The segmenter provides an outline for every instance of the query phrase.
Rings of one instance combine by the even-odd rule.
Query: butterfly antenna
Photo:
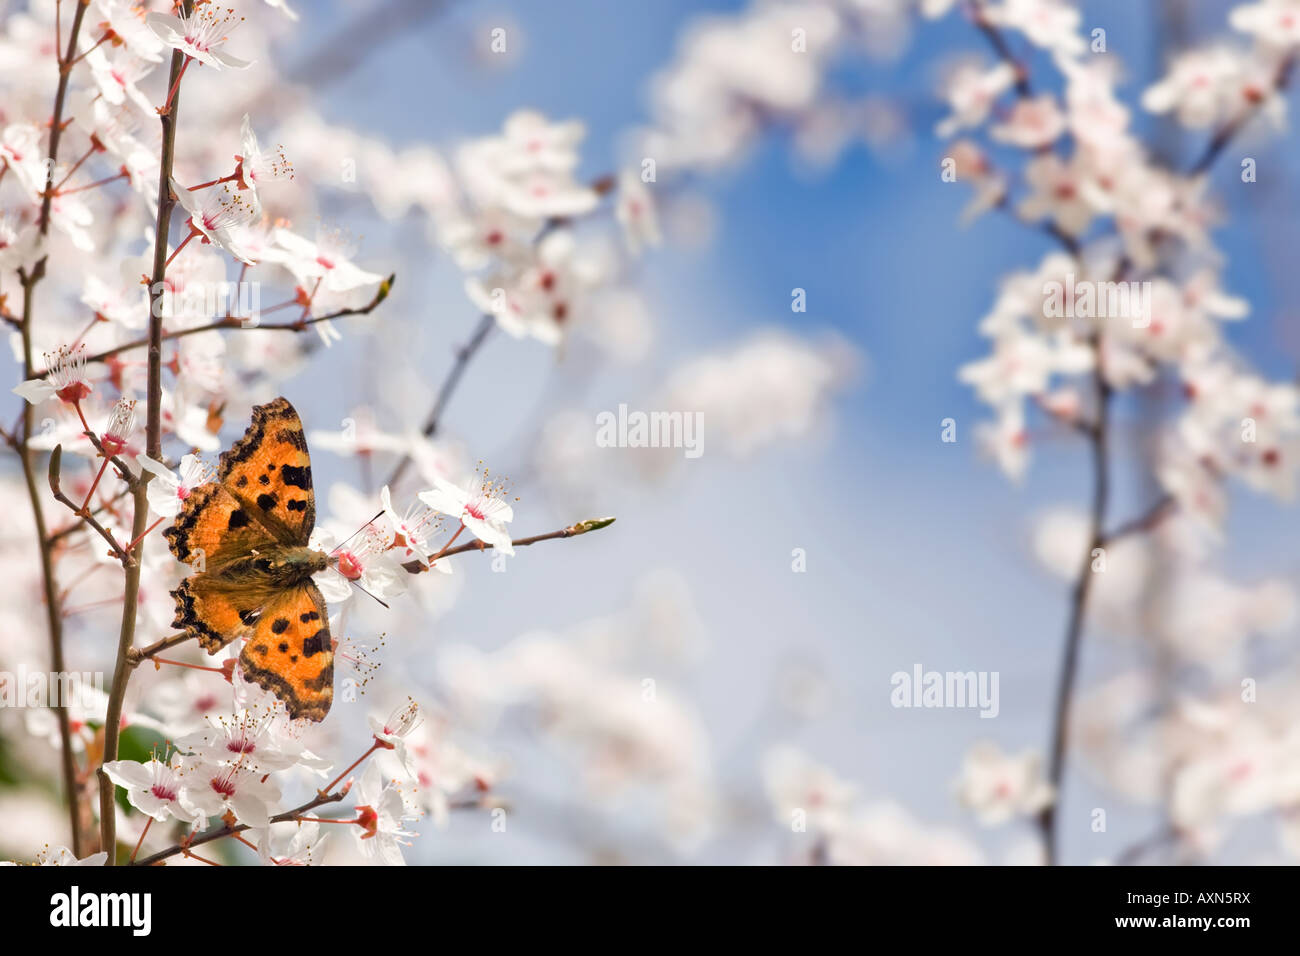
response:
[[[364,530],[372,525],[377,520],[384,515],[384,511],[381,511],[355,531],[351,536],[338,544],[329,554],[332,555],[343,547]]]
[[[390,605],[353,581],[351,585],[366,594],[379,603],[379,604],[387,609],[390,609]]]

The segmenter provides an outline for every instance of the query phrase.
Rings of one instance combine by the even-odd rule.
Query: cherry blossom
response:
[[[1052,51],[1063,57],[1077,56],[1086,50],[1086,44],[1078,32],[1081,16],[1074,6],[1062,0],[1003,0],[987,8],[984,14],[990,22],[1019,30],[1032,44]]]
[[[229,34],[244,20],[231,10],[210,2],[196,5],[192,13],[179,16],[158,12],[150,12],[144,21],[164,45],[180,51],[188,57],[217,70],[226,69],[243,70],[252,63],[225,52],[222,48],[229,39]]]
[[[205,242],[210,242],[245,263],[254,264],[251,253],[240,244],[243,236],[242,231],[260,216],[260,207],[255,198],[251,201],[226,187],[190,190],[183,188],[173,179],[170,188],[188,215],[192,230],[202,236]]]
[[[56,352],[44,354],[47,373],[44,378],[30,379],[13,388],[12,392],[22,397],[32,404],[37,404],[55,397],[66,403],[75,405],[89,396],[93,388],[86,376],[86,349],[82,346],[73,347],[61,346]]]
[[[1254,35],[1261,43],[1283,49],[1291,49],[1300,44],[1300,5],[1293,0],[1262,0],[1262,2],[1247,3],[1232,9],[1228,15],[1228,22],[1234,29]]]
[[[161,517],[173,517],[179,513],[185,501],[195,489],[216,477],[214,469],[195,455],[187,454],[181,458],[178,471],[174,473],[164,464],[142,455],[138,459],[142,468],[153,475],[146,492],[151,512]]]
[[[383,280],[383,276],[359,268],[350,260],[356,251],[356,243],[342,230],[322,227],[317,232],[314,241],[305,239],[284,228],[275,228],[273,232],[274,241],[285,251],[284,265],[293,273],[300,285],[316,302],[316,293],[347,294],[363,290],[367,292]]]
[[[127,450],[136,424],[136,400],[123,398],[115,402],[108,423],[99,437],[104,453],[110,456],[120,455]]]
[[[418,497],[429,507],[458,521],[480,540],[506,555],[514,555],[510,534],[504,525],[513,519],[513,508],[503,499],[500,487],[488,482],[486,478],[472,480],[462,487],[439,477],[435,477],[433,489],[420,492]]]
[[[1053,798],[1052,789],[1043,778],[1038,758],[1029,752],[1013,757],[1002,753],[996,745],[984,741],[972,748],[967,755],[957,787],[962,804],[973,811],[982,826],[993,826],[1004,823],[1017,816],[1032,816],[1049,804]]]
[[[276,850],[273,837],[274,827],[269,827],[259,833],[257,844],[259,858],[264,865],[285,866],[308,866],[313,865],[324,859],[324,847],[329,837],[315,821],[309,821],[295,825],[291,836],[284,844],[282,850]]]
[[[442,522],[435,511],[426,505],[413,504],[402,517],[393,510],[390,488],[386,485],[381,489],[380,498],[385,516],[395,531],[394,548],[400,551],[400,561],[416,560],[445,573],[452,573],[450,562],[443,560],[428,564],[438,549],[431,538],[442,529]]]
[[[954,72],[948,83],[947,98],[952,109],[952,115],[941,121],[936,127],[936,134],[947,138],[960,130],[979,126],[985,122],[999,96],[1014,85],[1016,77],[1014,68],[1008,64],[1001,63],[987,70],[971,64],[964,64]]]
[[[293,166],[286,158],[282,147],[278,146],[272,151],[268,152],[261,149],[256,135],[252,128],[250,117],[246,112],[243,118],[241,129],[241,155],[237,157],[238,163],[236,174],[241,188],[251,188],[255,190],[262,185],[276,180],[293,178]]]
[[[393,780],[383,780],[377,764],[371,764],[355,788],[358,812],[363,824],[352,831],[363,854],[368,858],[376,858],[385,865],[396,866],[406,865],[401,848],[412,844],[409,839],[419,834],[405,829],[406,820],[415,818],[415,812],[407,807],[404,796]]]
[[[180,804],[197,818],[201,827],[206,827],[209,819],[218,818],[228,812],[232,813],[238,821],[251,827],[266,827],[269,822],[269,807],[280,800],[280,788],[275,781],[267,779],[263,771],[253,770],[238,763],[222,764],[197,761],[191,766],[187,766],[185,773],[186,786],[181,791]]]
[[[111,31],[114,43],[119,44],[133,55],[143,60],[157,63],[162,61],[163,44],[155,32],[146,25],[141,7],[133,0],[94,0],[98,22]]]
[[[86,53],[86,61],[90,68],[93,77],[105,102],[112,105],[121,105],[129,100],[141,113],[148,114],[154,110],[148,98],[136,84],[152,72],[154,64],[128,53],[106,53],[101,49],[92,49]]]
[[[43,866],[102,866],[106,864],[108,855],[105,851],[97,852],[80,859],[66,846],[57,846],[52,848],[47,845],[43,851],[36,856],[36,865]],[[13,861],[0,861],[0,866],[15,866],[20,864]]]
[[[994,140],[1025,149],[1039,149],[1051,145],[1065,132],[1067,124],[1066,118],[1051,95],[1045,94],[1035,99],[1024,99],[1017,101],[1004,121],[992,127],[990,134]]]
[[[617,192],[616,217],[623,227],[625,240],[634,254],[638,253],[647,246],[658,246],[662,241],[651,191],[640,175],[629,170],[620,174]]]
[[[1027,164],[1024,176],[1033,193],[1018,203],[1017,212],[1024,218],[1034,222],[1048,217],[1062,230],[1071,235],[1083,234],[1093,217],[1093,208],[1084,196],[1077,162],[1068,165],[1055,154],[1050,153],[1036,157]]]
[[[372,595],[382,600],[404,593],[406,574],[389,553],[393,540],[392,535],[373,524],[368,524],[358,533],[336,545],[336,538],[330,531],[318,525],[312,535],[310,546],[316,550],[328,552],[334,559],[331,566],[315,575],[314,580],[328,602],[335,603],[348,600],[353,594],[352,582]]]
[[[368,718],[370,726],[376,742],[386,749],[390,750],[411,776],[415,776],[405,739],[425,721],[419,705],[408,697],[408,702],[396,708],[382,721],[372,716]]]
[[[145,763],[126,760],[104,763],[103,768],[113,782],[125,790],[128,802],[139,811],[163,823],[169,816],[184,822],[194,822],[195,813],[180,803],[184,785],[186,768],[180,753],[174,753],[169,761],[164,762],[154,758]]]
[[[281,770],[296,764],[304,752],[302,744],[287,734],[285,724],[276,712],[257,714],[247,711],[240,711],[231,716],[208,717],[208,726],[177,739],[176,745],[180,750],[213,765],[234,765],[265,773]]]

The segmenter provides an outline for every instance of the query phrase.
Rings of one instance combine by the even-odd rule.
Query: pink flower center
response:
[[[215,777],[210,780],[210,785],[213,790],[224,797],[232,796],[237,791],[232,778],[219,776]]]
[[[176,800],[178,795],[175,790],[160,783],[155,783],[150,789],[151,794],[162,800],[168,801],[172,801]]]
[[[87,397],[91,392],[91,388],[84,382],[77,381],[59,389],[56,393],[61,400],[70,404],[74,404]]]
[[[361,562],[350,552],[345,551],[339,556],[337,567],[338,571],[346,578],[353,581],[357,580],[362,576],[363,570]]]
[[[465,512],[472,517],[481,521],[486,519],[485,511],[479,503],[475,502],[468,502],[465,506]]]

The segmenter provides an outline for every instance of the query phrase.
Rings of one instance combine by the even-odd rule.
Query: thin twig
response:
[[[70,534],[81,529],[82,523],[79,516],[79,520],[49,533],[47,540],[50,544],[54,544]],[[95,516],[111,510],[111,507],[130,495],[130,489],[123,489],[118,492],[105,504],[91,510],[90,515]]]
[[[1055,703],[1048,777],[1053,793],[1051,802],[1041,811],[1038,821],[1045,844],[1048,866],[1059,861],[1058,835],[1055,826],[1061,797],[1069,733],[1068,722],[1088,600],[1095,572],[1093,551],[1103,545],[1103,531],[1109,490],[1108,433],[1112,391],[1098,363],[1093,377],[1097,396],[1097,423],[1089,441],[1093,464],[1093,498],[1090,517],[1089,541],[1073,587],[1063,655]],[[1100,343],[1094,340],[1094,349],[1100,351]]]
[[[982,0],[971,0],[969,13],[975,26],[986,38],[1000,59],[1013,69],[1015,76],[1015,88],[1018,96],[1023,99],[1031,99],[1033,92],[1026,69],[1013,54],[1005,37],[987,17]]]
[[[250,827],[246,824],[239,824],[233,827],[226,825],[185,842],[175,845],[129,864],[133,866],[144,866],[153,865],[195,847],[220,839],[247,831]],[[270,817],[269,823],[289,822],[318,807],[343,801],[347,794],[347,788],[333,793],[320,794],[306,803],[292,810]]]
[[[1178,502],[1169,493],[1160,497],[1146,512],[1120,525],[1105,535],[1104,542],[1107,546],[1131,534],[1145,532],[1151,530],[1168,514],[1175,510]]]
[[[303,332],[315,324],[349,316],[368,314],[387,298],[395,281],[395,273],[381,282],[372,300],[362,307],[341,309],[322,316],[285,322],[246,324],[249,317],[229,316],[208,323],[160,334],[160,341],[169,341],[213,330],[238,329],[250,331],[271,330]],[[124,352],[151,345],[150,337],[143,337],[86,357],[87,364],[101,362]],[[48,373],[48,369],[38,373],[33,377],[44,378]]]
[[[1264,105],[1267,98],[1261,96],[1215,134],[1200,157],[1189,169],[1189,175],[1198,176],[1208,171],[1217,159],[1230,143],[1255,116]],[[1296,62],[1295,55],[1287,57],[1280,63],[1272,81],[1272,92],[1278,92],[1287,85]]]
[[[568,538],[584,534],[607,527],[616,521],[614,517],[598,519],[590,519],[553,532],[512,540],[512,547],[523,547],[544,541]],[[479,539],[465,544],[444,550],[438,555],[438,559],[472,551],[484,551],[489,547]],[[418,561],[413,561],[403,565],[409,572],[418,573],[428,570],[428,566]]]
[[[55,499],[66,506],[88,526],[101,536],[110,546],[113,556],[121,562],[124,568],[131,566],[134,562],[129,553],[117,541],[113,534],[89,513],[68,498],[61,490],[60,471],[62,450],[61,445],[56,445],[50,456],[48,474],[48,481],[51,492]]]
[[[1167,827],[1129,846],[1116,857],[1115,864],[1123,866],[1136,865],[1137,861],[1147,853],[1177,840],[1179,836],[1178,831],[1171,827]]]
[[[128,661],[131,666],[136,666],[144,660],[153,657],[157,654],[193,639],[193,634],[183,632],[163,638],[144,648],[131,648],[128,653]]]
[[[469,363],[487,338],[496,321],[491,314],[483,314],[469,341],[457,350],[455,361],[443,382],[421,430],[424,438],[431,438],[436,434],[446,407]],[[402,476],[412,461],[411,453],[406,453],[399,461],[390,474],[386,484],[392,488]]]

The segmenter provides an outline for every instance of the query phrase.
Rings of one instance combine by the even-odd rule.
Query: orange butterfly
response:
[[[247,638],[239,659],[245,678],[274,693],[286,706],[291,717],[322,721],[331,706],[333,693],[333,648],[324,600],[311,576],[329,566],[330,557],[307,546],[316,518],[310,460],[301,420],[291,404],[282,397],[255,409],[246,435],[220,456],[217,479],[193,489],[166,535],[175,558],[199,568],[172,593],[177,605],[173,626],[186,630],[212,655],[236,638]]]

